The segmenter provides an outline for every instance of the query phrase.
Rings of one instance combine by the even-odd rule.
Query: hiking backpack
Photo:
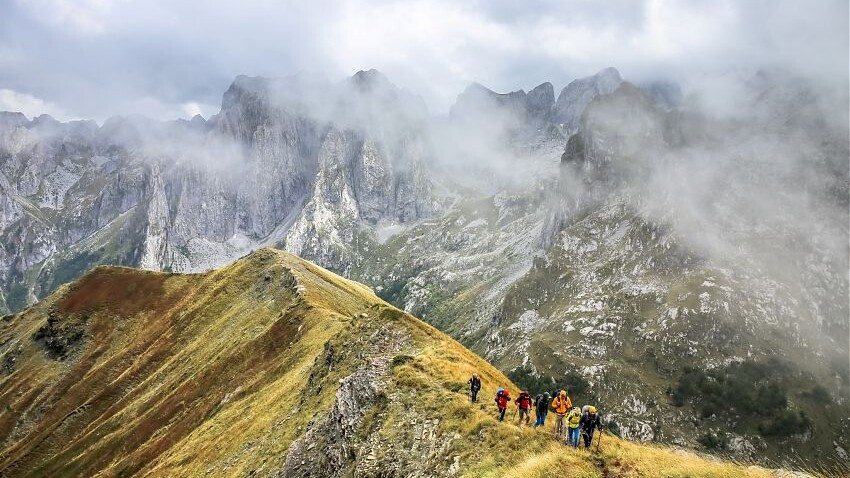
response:
[[[530,408],[532,403],[532,399],[529,393],[525,391],[522,391],[519,395],[516,401],[518,405],[524,403],[526,406],[523,408]]]

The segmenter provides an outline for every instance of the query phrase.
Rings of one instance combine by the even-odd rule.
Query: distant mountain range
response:
[[[0,113],[0,271],[3,308],[17,312],[100,264],[135,266],[158,271],[203,272],[266,246],[278,246],[374,288],[381,297],[431,323],[491,361],[522,385],[568,383],[582,399],[599,401],[622,437],[671,443],[749,458],[795,463],[830,462],[847,462],[850,445],[848,346],[848,143],[846,123],[810,82],[778,72],[764,72],[746,80],[739,114],[718,118],[670,83],[633,86],[611,68],[569,84],[556,96],[552,84],[500,95],[476,83],[461,93],[447,118],[431,115],[419,97],[396,86],[376,70],[362,71],[339,83],[301,75],[278,79],[239,76],[223,95],[221,112],[210,118],[161,122],[135,117],[61,123],[45,115],[30,120],[18,113]]]

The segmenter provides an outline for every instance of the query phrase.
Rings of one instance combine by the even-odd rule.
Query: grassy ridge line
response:
[[[689,452],[650,444],[638,444],[604,434],[600,454],[570,449],[557,443],[552,436],[554,419],[551,413],[545,429],[520,429],[510,420],[498,423],[492,398],[497,388],[504,386],[517,396],[518,388],[488,363],[452,339],[412,316],[405,314],[407,325],[423,334],[417,339],[424,343],[422,354],[395,370],[395,377],[401,388],[412,383],[415,389],[443,405],[435,410],[442,418],[446,432],[459,432],[466,440],[457,451],[466,469],[461,472],[462,476],[486,478],[508,476],[545,477],[556,475],[583,477],[639,477],[680,477],[699,476],[715,478],[747,477],[758,478],[776,477],[772,470],[716,459],[710,460]],[[480,373],[484,383],[479,404],[470,404],[463,381],[474,372]]]
[[[206,274],[168,274],[103,266],[0,326],[0,345],[10,338],[29,340],[12,373],[0,376],[0,476],[275,476],[290,446],[315,419],[321,419],[333,403],[340,382],[359,366],[356,343],[383,326],[405,330],[412,342],[393,357],[386,413],[369,413],[362,429],[381,438],[376,454],[405,452],[391,446],[410,429],[411,420],[436,422],[440,440],[451,440],[448,460],[457,457],[461,476],[494,477],[524,473],[528,476],[681,476],[774,476],[765,470],[605,437],[601,455],[569,450],[552,442],[550,422],[546,430],[522,429],[496,420],[492,397],[497,387],[506,386],[516,397],[518,390],[500,371],[437,329],[381,301],[364,285],[349,281],[287,253],[266,248],[221,269]],[[48,358],[41,347],[30,340],[51,313],[61,315],[63,328],[84,314],[88,318],[89,334],[77,357],[61,363]],[[474,371],[482,377],[481,404],[470,404],[465,381]],[[34,413],[14,441],[9,442],[18,412]],[[336,365],[313,381],[315,373],[329,356]],[[37,399],[50,408],[45,412],[32,407]]]
[[[338,331],[342,309],[332,313],[301,301],[293,301],[287,287],[262,287],[265,282],[279,281],[285,267],[260,255],[206,275],[174,275],[111,267],[102,267],[11,321],[11,336],[30,339],[52,311],[69,317],[84,314],[92,328],[81,356],[68,362],[69,369],[60,362],[49,360],[37,345],[30,341],[18,361],[17,372],[5,378],[0,398],[9,411],[27,410],[32,401],[20,400],[14,390],[27,390],[40,398],[56,411],[35,417],[27,434],[0,451],[0,473],[43,475],[90,476],[98,469],[103,476],[144,474],[159,461],[188,448],[191,459],[161,476],[197,476],[199,464],[216,462],[235,446],[264,436],[274,440],[276,447],[257,450],[257,455],[283,455],[289,443],[296,437],[303,414],[294,416],[292,426],[258,430],[266,418],[278,420],[292,410],[286,395],[304,386],[304,372],[312,363],[326,341]],[[12,414],[0,412],[0,422],[13,427]],[[200,429],[209,431],[196,441],[186,437]],[[253,402],[266,413],[244,413]],[[227,446],[203,453],[210,441]],[[253,415],[252,426],[245,427],[242,418]]]

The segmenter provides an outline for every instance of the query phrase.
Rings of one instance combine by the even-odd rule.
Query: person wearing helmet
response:
[[[551,408],[555,411],[557,416],[556,420],[555,435],[559,440],[564,434],[565,430],[564,423],[565,416],[572,407],[572,403],[565,390],[561,390],[559,394],[552,400]]]
[[[584,443],[586,449],[589,449],[593,439],[594,430],[597,429],[602,430],[601,417],[596,407],[591,405],[585,405],[582,410],[582,416],[580,421],[581,433]]]
[[[568,445],[577,448],[579,444],[579,431],[582,414],[582,410],[575,406],[570,412],[567,417]]]

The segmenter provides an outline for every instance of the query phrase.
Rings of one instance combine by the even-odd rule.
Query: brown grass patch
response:
[[[73,284],[63,299],[57,303],[60,313],[71,314],[104,310],[126,317],[135,315],[143,311],[165,308],[169,295],[165,293],[164,283],[171,277],[167,274],[116,267],[98,267]]]

